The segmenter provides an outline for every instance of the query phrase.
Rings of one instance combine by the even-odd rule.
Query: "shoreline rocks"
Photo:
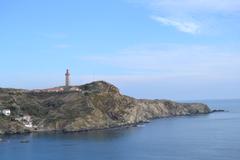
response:
[[[227,112],[225,110],[221,109],[215,109],[211,111],[211,113],[222,112]]]

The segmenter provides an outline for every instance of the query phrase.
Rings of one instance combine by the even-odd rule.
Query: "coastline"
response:
[[[158,117],[147,120],[147,121],[130,124],[121,125],[117,126],[108,127],[104,128],[100,128],[82,129],[77,131],[73,131],[55,130],[29,130],[25,132],[21,133],[10,133],[0,134],[0,137],[4,138],[6,136],[17,135],[21,135],[38,134],[69,134],[74,133],[91,132],[99,131],[112,130],[116,130],[128,128],[136,127],[139,125],[151,123],[153,122],[151,121],[165,119],[170,118],[187,117],[191,117],[207,115],[209,114],[221,112],[226,112],[224,111],[212,111],[208,113],[202,113],[190,115],[182,115],[174,116]]]
[[[8,117],[2,117],[3,121],[0,122],[0,134],[15,134],[45,132],[78,132],[127,127],[135,126],[141,123],[160,118],[183,116],[192,116],[211,113],[211,111],[207,105],[200,103],[179,103],[168,100],[157,100],[137,99],[123,95],[120,92],[116,87],[109,83],[102,81],[98,81],[80,86],[74,86],[79,91],[65,92],[30,92],[15,90],[6,90],[2,89],[0,93],[0,103],[10,108],[12,112],[12,115]]]

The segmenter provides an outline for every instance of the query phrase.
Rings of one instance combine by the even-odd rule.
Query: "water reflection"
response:
[[[90,140],[95,141],[110,141],[114,139],[119,139],[128,135],[134,134],[134,132],[137,132],[138,128],[136,127],[127,127],[129,128],[125,128],[109,129],[105,130],[89,131],[83,132],[63,133],[55,133],[51,132],[43,133],[36,133],[20,135],[14,135],[4,136],[0,137],[2,140],[2,142],[6,142],[10,140],[13,141],[18,141],[16,140],[22,141],[24,140],[29,141],[39,139],[51,139],[60,140],[79,141],[83,140],[88,141]]]

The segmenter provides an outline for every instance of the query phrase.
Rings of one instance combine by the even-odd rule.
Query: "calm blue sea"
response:
[[[0,160],[108,160],[194,160],[240,160],[240,100],[220,100],[216,101],[200,101],[208,104],[211,108],[224,109],[230,112],[217,113],[206,115],[187,117],[168,118],[155,120],[151,123],[132,128],[83,133],[65,134],[36,134],[21,136],[16,136],[4,137],[5,142],[0,143]],[[30,143],[20,143],[20,141],[28,139]]]

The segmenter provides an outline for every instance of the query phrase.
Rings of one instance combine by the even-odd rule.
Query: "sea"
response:
[[[213,114],[182,117],[168,118],[159,119],[151,121],[151,123],[143,124],[134,127],[100,131],[95,131],[78,133],[56,134],[42,134],[17,135],[1,137],[3,141],[0,144],[0,160],[240,160],[240,100],[203,100],[197,102],[202,102],[208,104],[211,109],[223,109],[227,112],[211,113]]]

